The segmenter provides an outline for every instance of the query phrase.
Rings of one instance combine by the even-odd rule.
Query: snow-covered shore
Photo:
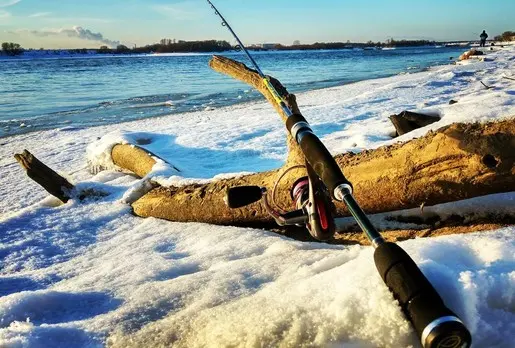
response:
[[[91,176],[86,167],[86,147],[108,133],[104,143],[137,137],[153,139],[149,149],[181,169],[181,177],[159,178],[169,183],[211,178],[220,174],[260,171],[279,167],[286,156],[283,125],[267,102],[256,102],[207,111],[183,114],[94,128],[65,128],[0,139],[0,260],[0,347],[80,347],[103,346],[109,336],[111,343],[126,346],[129,333],[135,346],[177,345],[186,347],[205,346],[297,346],[394,347],[417,346],[417,339],[374,268],[371,247],[340,246],[292,241],[267,231],[192,223],[178,223],[134,217],[122,199],[126,191],[139,183],[134,177],[110,170]],[[303,113],[331,152],[358,151],[392,143],[389,115],[407,110],[440,114],[441,121],[395,139],[400,142],[453,122],[487,121],[515,115],[515,46],[488,52],[487,60],[434,68],[430,71],[362,82],[299,94],[297,100]],[[500,230],[402,242],[401,246],[411,254],[448,304],[469,325],[476,347],[511,347],[515,337],[515,227]],[[95,187],[111,194],[105,198],[60,205],[26,177],[11,155],[27,148],[44,162],[84,187]],[[504,199],[513,200],[515,196],[508,194]],[[449,105],[451,98],[459,103]]]

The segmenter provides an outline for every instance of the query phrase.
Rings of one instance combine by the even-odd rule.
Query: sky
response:
[[[315,0],[212,0],[245,44],[264,43],[292,44],[295,39],[302,43],[325,42],[346,42],[385,41],[390,38],[399,39],[426,39],[439,41],[476,40],[483,29],[492,37],[508,30],[514,30],[515,0],[492,0],[488,1],[468,0],[388,0]],[[205,0],[86,0],[0,0],[0,42],[16,42],[27,48],[97,48],[102,45],[113,46],[123,44],[130,47],[155,43],[164,38],[187,40],[205,40],[210,39],[225,40],[235,44],[228,31],[220,26],[220,21]]]

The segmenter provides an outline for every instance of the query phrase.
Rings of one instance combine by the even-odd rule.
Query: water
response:
[[[220,107],[262,98],[260,94],[246,85],[211,70],[208,66],[209,54],[193,55],[145,56],[71,57],[28,59],[18,58],[0,59],[0,137],[29,132],[35,130],[59,128],[67,126],[82,127],[123,122],[132,120]],[[435,65],[446,64],[463,52],[464,48],[431,48],[425,47],[388,50],[272,51],[252,53],[263,71],[279,79],[290,92],[298,92],[340,85],[357,81],[419,71]],[[250,64],[241,52],[223,54],[234,59]]]

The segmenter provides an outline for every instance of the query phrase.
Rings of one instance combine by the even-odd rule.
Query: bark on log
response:
[[[20,154],[15,154],[14,157],[26,171],[28,176],[42,186],[45,190],[65,203],[71,198],[71,194],[75,187],[71,183],[40,161],[32,154],[29,151],[25,150]]]
[[[483,124],[455,124],[444,127],[421,138],[405,143],[381,148],[354,156],[348,154],[337,158],[337,162],[354,185],[356,197],[366,212],[373,213],[399,210],[417,207],[422,204],[429,205],[455,201],[494,193],[515,191],[515,118],[506,121]],[[339,205],[339,213],[345,212]]]
[[[143,177],[151,171],[156,162],[152,155],[147,151],[139,147],[127,144],[120,144],[114,146],[111,152],[111,158],[114,164],[122,168],[130,171],[141,177]]]
[[[147,175],[152,170],[153,166],[157,163],[156,159],[160,159],[164,162],[168,163],[167,161],[147,150],[141,147],[131,144],[116,144],[111,151],[111,159],[116,166],[134,173],[141,178]],[[169,165],[179,173],[181,171],[170,163]]]

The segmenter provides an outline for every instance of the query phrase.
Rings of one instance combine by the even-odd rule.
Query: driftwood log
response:
[[[80,200],[93,197],[102,197],[109,194],[97,189],[85,187],[77,187],[42,162],[26,149],[20,154],[14,154],[15,158],[21,166],[26,171],[27,175],[41,186],[49,193],[60,200],[61,202],[66,203],[71,199],[77,198]]]
[[[39,184],[48,192],[60,200],[65,203],[71,198],[74,187],[70,182],[58,174],[35,157],[33,154],[26,150],[25,150],[20,154],[13,155],[20,165],[25,169],[28,176]]]
[[[356,154],[351,153],[335,156],[337,163],[354,186],[355,197],[366,213],[374,213],[392,211],[459,200],[494,193],[515,191],[515,117],[501,121],[483,124],[455,124],[447,126],[418,139]],[[284,166],[276,170],[242,177],[180,187],[156,187],[131,204],[135,214],[144,217],[155,217],[175,221],[189,221],[231,225],[261,226],[273,222],[258,202],[239,209],[228,209],[223,201],[227,188],[242,185],[258,185],[267,188],[273,204],[281,210],[293,209],[290,196],[290,188],[294,181],[305,174],[303,154],[291,137],[287,134],[288,158]],[[141,147],[133,145],[116,145],[112,151],[113,163],[142,177],[151,171],[157,157]],[[214,70],[225,73],[255,87],[267,98],[284,120],[286,116],[266,89],[258,74],[244,65],[223,57],[215,56],[209,64]],[[49,185],[33,177],[53,195],[64,198],[61,187],[69,187],[51,174],[44,176],[55,182]],[[299,112],[294,95],[288,93],[278,81],[272,78],[272,82],[295,112]],[[343,204],[336,203],[337,216],[349,215]],[[21,164],[26,168],[23,161],[17,157]]]
[[[336,161],[354,186],[356,198],[366,213],[373,213],[398,210],[459,200],[488,194],[515,190],[515,120],[511,119],[497,123],[485,124],[454,124],[412,141],[358,154],[347,154],[336,156]],[[240,209],[228,209],[223,200],[227,188],[242,185],[257,185],[266,187],[279,208],[292,209],[290,191],[292,183],[305,174],[305,169],[298,167],[304,160],[299,148],[288,134],[288,158],[284,166],[278,170],[214,182],[204,185],[190,185],[183,187],[159,187],[151,191],[132,204],[135,214],[145,217],[151,216],[176,221],[193,221],[219,224],[242,225],[255,225],[271,221],[259,202]],[[244,65],[223,57],[214,56],[209,65],[215,70],[229,75],[251,85],[260,91],[276,109],[284,120],[285,116],[275,101],[269,94],[257,73]],[[299,111],[294,97],[276,80],[271,80],[295,111]],[[348,214],[343,204],[336,204],[337,214],[343,216]]]
[[[515,191],[515,119],[485,124],[455,124],[442,128],[423,137],[402,144],[398,144],[356,154],[337,155],[335,159],[353,185],[356,198],[366,213],[374,213],[399,210],[460,200],[494,193]],[[159,187],[151,191],[132,204],[135,213],[140,216],[151,216],[176,221],[195,221],[220,224],[245,225],[254,225],[270,220],[260,203],[256,203],[240,209],[228,209],[222,200],[228,187],[243,185],[255,185],[264,186],[271,192],[277,177],[288,168],[284,167],[278,170],[237,178],[217,181],[204,185],[190,185],[182,187]],[[276,189],[275,201],[285,208],[291,209],[289,191],[292,183],[301,175],[300,170],[294,169],[285,175]],[[340,217],[348,215],[344,205],[336,203],[337,213]]]

